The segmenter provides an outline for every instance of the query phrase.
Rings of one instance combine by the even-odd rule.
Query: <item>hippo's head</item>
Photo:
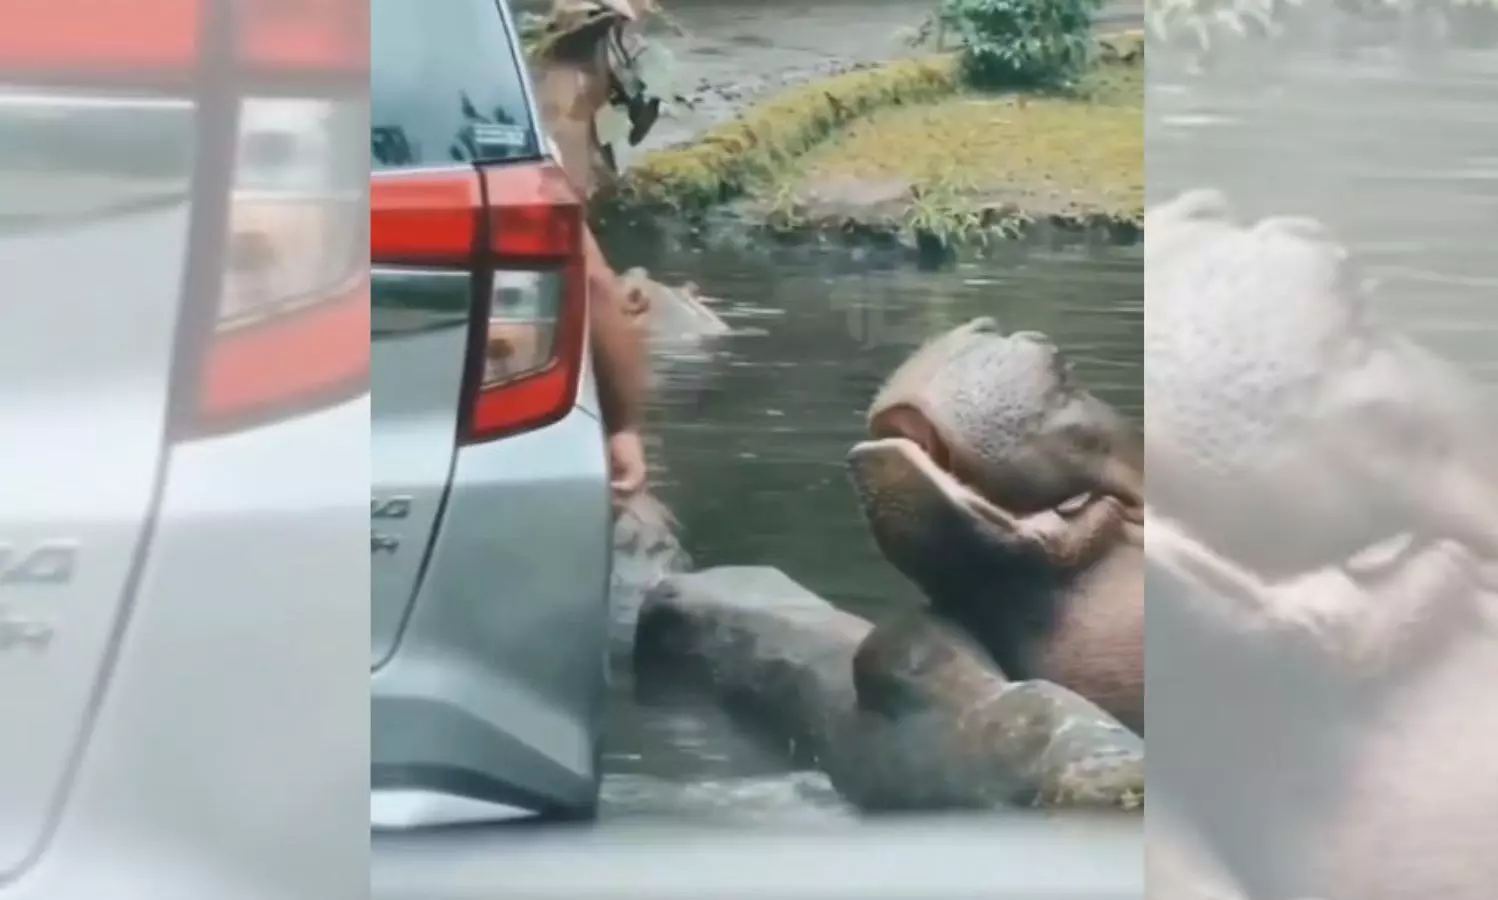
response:
[[[726,334],[730,329],[726,322],[705,303],[696,285],[692,281],[673,288],[653,279],[645,269],[636,266],[620,276],[619,281],[623,290],[626,314],[654,339],[667,342],[690,342]]]
[[[1455,371],[1371,314],[1348,251],[1316,221],[1276,216],[1245,225],[1236,222],[1225,198],[1215,192],[1197,190],[1146,215],[1145,423],[1151,509],[1184,522],[1201,540],[1265,575],[1286,577],[1391,541],[1455,540],[1486,556],[1498,557],[1498,440],[1489,409]]]
[[[891,562],[921,583],[911,568],[946,570],[959,563],[969,566],[977,559],[1002,562],[1005,547],[1012,549],[1019,520],[1053,513],[1070,514],[1094,497],[1114,497],[1127,513],[1142,510],[1143,489],[1138,436],[1116,412],[1073,382],[1065,359],[1048,337],[1031,331],[1004,335],[992,319],[980,318],[946,333],[924,346],[896,371],[873,402],[868,419],[872,439],[855,445],[848,458],[852,476],[876,539]]]

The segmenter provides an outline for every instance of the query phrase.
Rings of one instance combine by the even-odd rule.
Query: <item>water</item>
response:
[[[1190,187],[1219,186],[1248,214],[1311,214],[1329,223],[1352,247],[1367,275],[1376,280],[1375,299],[1385,313],[1489,384],[1498,383],[1498,318],[1491,301],[1498,284],[1498,263],[1491,245],[1498,223],[1498,54],[1492,51],[1452,51],[1440,60],[1417,64],[1389,49],[1371,49],[1343,59],[1326,54],[1284,59],[1244,75],[1227,74],[1210,82],[1157,76],[1153,60],[1147,98],[1146,145],[1148,191],[1152,202]]]

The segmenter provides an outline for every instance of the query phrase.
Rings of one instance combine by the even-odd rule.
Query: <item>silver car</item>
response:
[[[0,37],[0,897],[9,900],[358,897],[365,876],[363,677],[363,505],[368,485],[367,178],[362,165],[367,53],[358,21],[223,0],[181,4],[58,0],[7,5]]]
[[[608,600],[612,523],[605,442],[587,351],[586,290],[582,257],[583,211],[542,136],[511,15],[501,0],[371,0],[372,442],[371,825],[389,829],[520,816],[588,817],[598,797],[600,742],[608,682]]]

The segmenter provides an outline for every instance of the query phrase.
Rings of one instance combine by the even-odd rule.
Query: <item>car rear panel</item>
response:
[[[263,427],[169,447],[161,498],[129,625],[110,673],[107,699],[98,712],[48,851],[18,883],[0,886],[4,900],[332,900],[364,896],[368,847],[358,803],[367,789],[368,732],[350,726],[351,704],[367,693],[367,675],[349,665],[360,651],[366,596],[348,589],[361,558],[346,536],[358,527],[367,477],[369,403],[366,397]]]
[[[595,742],[604,710],[607,672],[607,597],[611,544],[606,458],[598,419],[580,407],[560,422],[533,432],[460,450],[442,526],[398,653],[374,676],[371,749],[376,790],[419,789],[481,797],[534,813],[587,805],[595,788]]]
[[[173,358],[189,237],[194,104],[169,93],[81,87],[38,86],[2,69],[15,61],[0,50],[0,723],[0,882],[37,853],[70,768],[85,739],[119,638],[158,499]]]
[[[372,38],[373,392],[371,818],[376,827],[590,808],[597,792],[596,758],[607,684],[607,599],[611,546],[607,459],[592,377],[585,361],[568,408],[521,426],[475,436],[478,383],[484,338],[472,323],[489,322],[497,279],[488,267],[525,271],[531,262],[499,257],[470,272],[469,253],[451,250],[469,221],[455,215],[473,201],[489,204],[478,236],[503,245],[506,229],[495,208],[526,199],[490,192],[518,184],[538,193],[551,174],[508,12],[497,0],[372,0]]]
[[[430,543],[444,502],[452,465],[468,344],[473,292],[472,279],[467,272],[376,266],[372,274],[372,467],[371,664],[377,669],[393,650],[427,558]]]
[[[468,271],[393,264],[375,257],[372,285],[373,416],[371,562],[372,594],[371,666],[377,670],[393,653],[422,577],[446,496],[456,448],[475,287]],[[530,161],[540,156],[532,111],[518,64],[505,52],[511,41],[497,0],[374,0],[371,9],[372,170],[377,184],[371,215],[382,216],[382,187],[403,180],[472,180],[474,192],[479,190],[477,172],[469,160]]]
[[[231,404],[260,383],[223,364],[278,362],[295,376],[302,360],[244,353],[246,338],[283,333],[327,308],[319,294],[297,291],[297,316],[254,303],[255,323],[227,321],[223,303],[241,273],[286,275],[283,255],[270,253],[266,266],[229,266],[231,237],[274,231],[273,227],[230,228],[235,214],[249,206],[266,216],[289,209],[325,223],[319,203],[281,191],[245,198],[237,181],[243,138],[264,136],[248,114],[266,81],[276,101],[304,89],[314,104],[328,100],[323,84],[245,41],[243,27],[274,25],[275,48],[289,47],[307,12],[218,0],[14,0],[0,10],[0,722],[0,886],[9,897],[144,896],[144,875],[170,882],[190,866],[205,880],[218,876],[209,844],[238,846],[245,775],[213,753],[232,734],[138,679],[145,644],[158,679],[222,704],[246,730],[309,737],[237,702],[225,681],[254,695],[259,674],[223,661],[225,640],[238,649],[295,646],[231,625],[235,613],[274,633],[287,627],[278,604],[309,602],[285,591],[269,599],[245,580],[217,589],[234,572],[171,553],[184,532],[200,538],[244,508],[208,505],[228,494],[265,501],[252,479],[263,470],[233,467],[255,452],[213,464],[203,441],[213,411],[212,431],[261,438]],[[261,427],[278,417],[321,408],[368,384],[365,371],[315,401],[283,392],[253,411]],[[362,132],[363,48],[337,63]],[[273,569],[245,543],[223,542],[220,552],[246,564]],[[181,481],[185,456],[222,492],[210,494]],[[365,240],[354,233],[359,258],[342,260],[348,281],[363,285]],[[361,177],[340,221],[364,221]],[[72,874],[95,890],[58,888],[58,872]],[[111,869],[124,854],[141,878],[132,882]],[[163,597],[159,578],[168,569],[178,577],[171,597]],[[362,316],[369,306],[361,289],[344,304]],[[283,780],[296,765],[262,753]],[[103,832],[133,852],[104,853]],[[338,34],[351,40],[357,31],[344,16]],[[359,317],[353,343],[368,353]],[[282,467],[277,484],[302,486]],[[344,11],[323,3],[324,22]],[[273,288],[255,298],[289,299]],[[274,710],[297,705],[276,694]]]

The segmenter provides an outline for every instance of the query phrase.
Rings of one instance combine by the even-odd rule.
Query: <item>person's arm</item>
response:
[[[611,435],[629,431],[638,432],[643,424],[648,378],[648,354],[642,335],[626,314],[623,287],[604,257],[592,234],[589,230],[585,236],[588,273],[592,352],[604,426]]]

